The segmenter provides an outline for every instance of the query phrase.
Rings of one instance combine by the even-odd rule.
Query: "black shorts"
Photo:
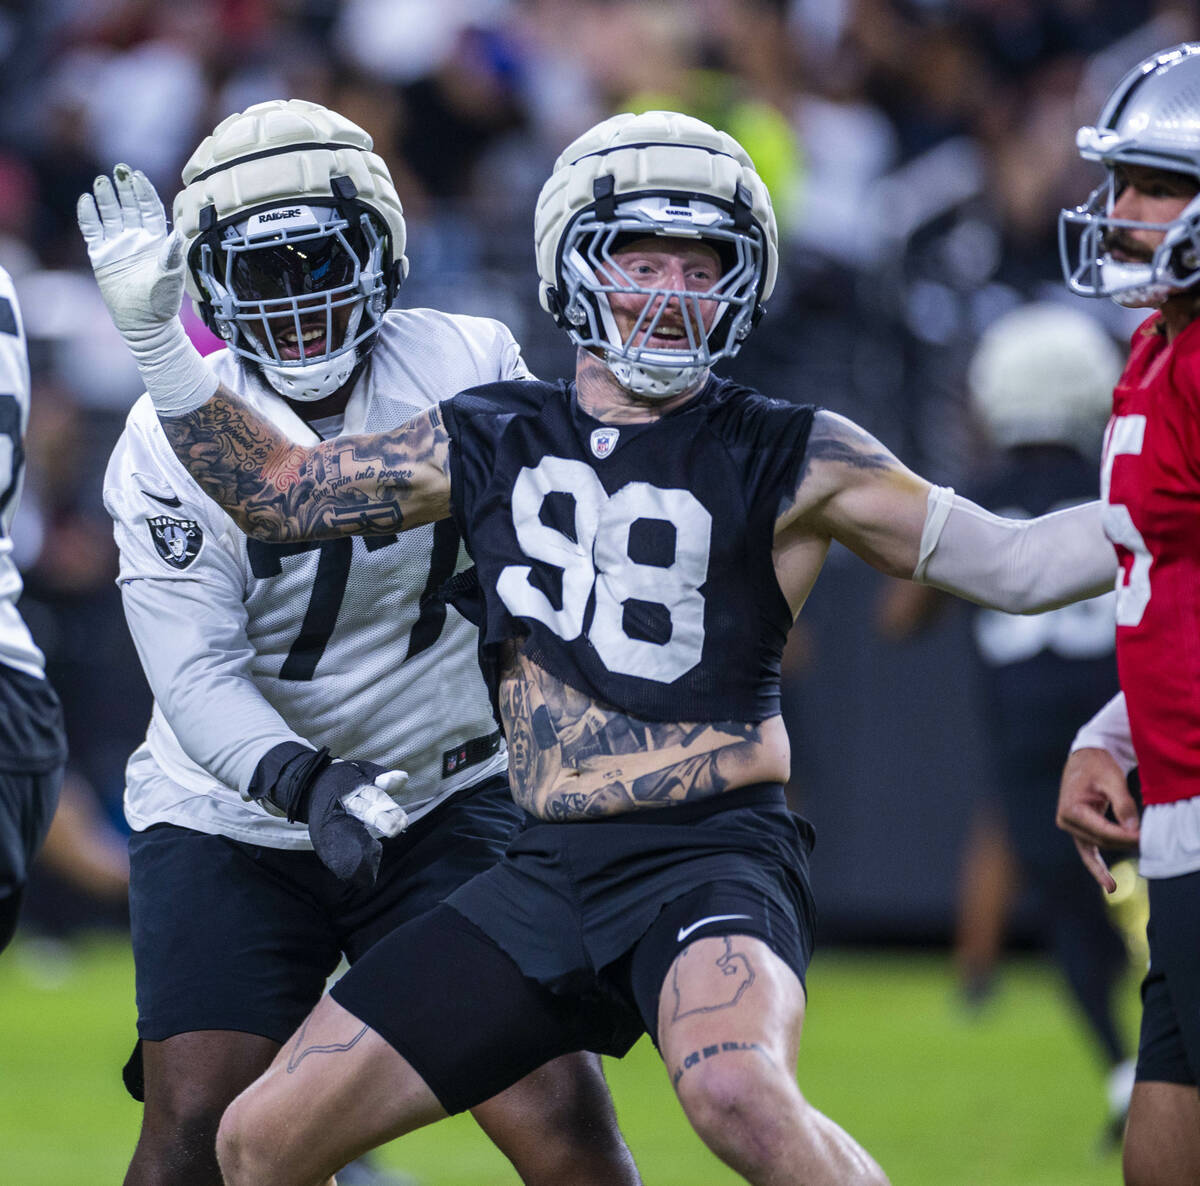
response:
[[[332,989],[333,998],[383,1036],[410,1062],[449,1112],[460,1111],[492,1096],[553,1056],[583,1049],[622,1056],[644,1031],[656,1036],[658,996],[672,961],[691,941],[713,935],[749,935],[762,939],[804,981],[813,943],[814,913],[807,872],[812,828],[787,810],[780,786],[747,787],[701,802],[576,823],[548,824],[530,819],[501,862],[454,893],[439,910],[389,936]],[[414,950],[438,953],[428,966],[411,958]]]
[[[1148,880],[1150,915],[1148,930],[1151,964],[1141,988],[1143,1007],[1136,1075],[1138,1081],[1158,1081],[1200,1086],[1200,871],[1178,877]]]
[[[0,770],[0,951],[5,948],[15,932],[18,915],[31,864],[49,829],[57,804],[64,770],[59,767],[43,773],[26,773]]]
[[[135,963],[139,1037],[151,1041],[202,1029],[230,1029],[261,1035],[282,1043],[315,1005],[343,953],[351,963],[395,927],[427,911],[463,882],[492,865],[500,856],[523,816],[511,799],[504,774],[461,791],[394,839],[384,841],[377,885],[358,891],[337,880],[310,851],[283,850],[249,844],[172,825],[157,825],[131,836],[130,914]]]

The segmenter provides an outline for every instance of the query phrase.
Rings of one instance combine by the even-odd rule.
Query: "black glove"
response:
[[[365,825],[346,810],[342,797],[386,772],[387,768],[367,761],[333,760],[325,747],[316,751],[295,742],[285,742],[271,749],[259,761],[247,792],[253,800],[265,800],[283,811],[289,821],[306,822],[316,855],[338,878],[367,889],[375,883],[382,851],[381,842],[370,833]]]

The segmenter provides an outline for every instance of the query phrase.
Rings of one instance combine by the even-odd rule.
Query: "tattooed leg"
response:
[[[276,1186],[318,1186],[359,1155],[387,1140],[445,1116],[444,1110],[412,1066],[374,1031],[327,996],[277,1055],[270,1068],[232,1103],[223,1116],[217,1138],[218,1160],[228,1186],[249,1186],[269,1182]]]
[[[691,1124],[712,1151],[751,1183],[796,1186],[885,1186],[888,1181],[878,1166],[848,1134],[806,1102],[796,1083],[795,1068],[805,1007],[804,990],[793,971],[759,939],[736,935],[696,939],[675,959],[663,983],[658,1009],[659,1045],[673,1085]]]

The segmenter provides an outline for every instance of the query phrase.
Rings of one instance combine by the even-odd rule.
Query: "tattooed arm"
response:
[[[166,437],[180,460],[207,494],[226,510],[250,537],[279,542],[357,534],[386,534],[446,517],[449,510],[448,438],[437,406],[386,433],[338,437],[311,447],[294,444],[223,385],[209,401],[193,411],[160,420]]]
[[[917,562],[930,484],[906,467],[872,435],[842,416],[823,410],[816,414],[795,492],[782,508],[776,524],[776,536],[792,531],[837,540],[872,564],[891,575],[910,577]]]
[[[884,572],[930,584],[994,609],[1019,613],[1037,613],[1112,589],[1116,571],[1115,554],[1103,531],[1103,504],[1097,501],[1023,521],[996,516],[944,487],[935,487],[905,467],[871,435],[844,418],[828,412],[817,413],[795,491],[783,504],[776,521],[774,560],[779,583],[794,610],[798,610],[818,572],[829,542],[835,539]]]

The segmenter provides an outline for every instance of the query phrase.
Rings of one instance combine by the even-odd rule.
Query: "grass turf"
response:
[[[1103,1116],[1103,1075],[1049,968],[1035,959],[1010,960],[997,995],[977,1017],[967,1017],[955,1002],[948,962],[942,955],[819,951],[810,974],[810,1008],[799,1063],[799,1082],[811,1100],[855,1135],[880,1161],[896,1186],[1119,1186],[1119,1158],[1096,1153]],[[75,947],[66,966],[44,961],[21,940],[0,959],[0,1181],[25,1186],[93,1186],[121,1181],[137,1132],[141,1108],[126,1097],[118,1075],[133,1036],[132,964],[122,940],[100,937]],[[687,1127],[652,1047],[644,1039],[626,1059],[606,1066],[620,1119],[647,1186],[725,1186],[741,1180],[709,1155]],[[426,1186],[513,1186],[518,1178],[467,1117],[458,1117],[409,1136],[381,1151],[380,1163],[402,1168]],[[1136,1006],[1131,985],[1124,1002],[1131,1029]]]

